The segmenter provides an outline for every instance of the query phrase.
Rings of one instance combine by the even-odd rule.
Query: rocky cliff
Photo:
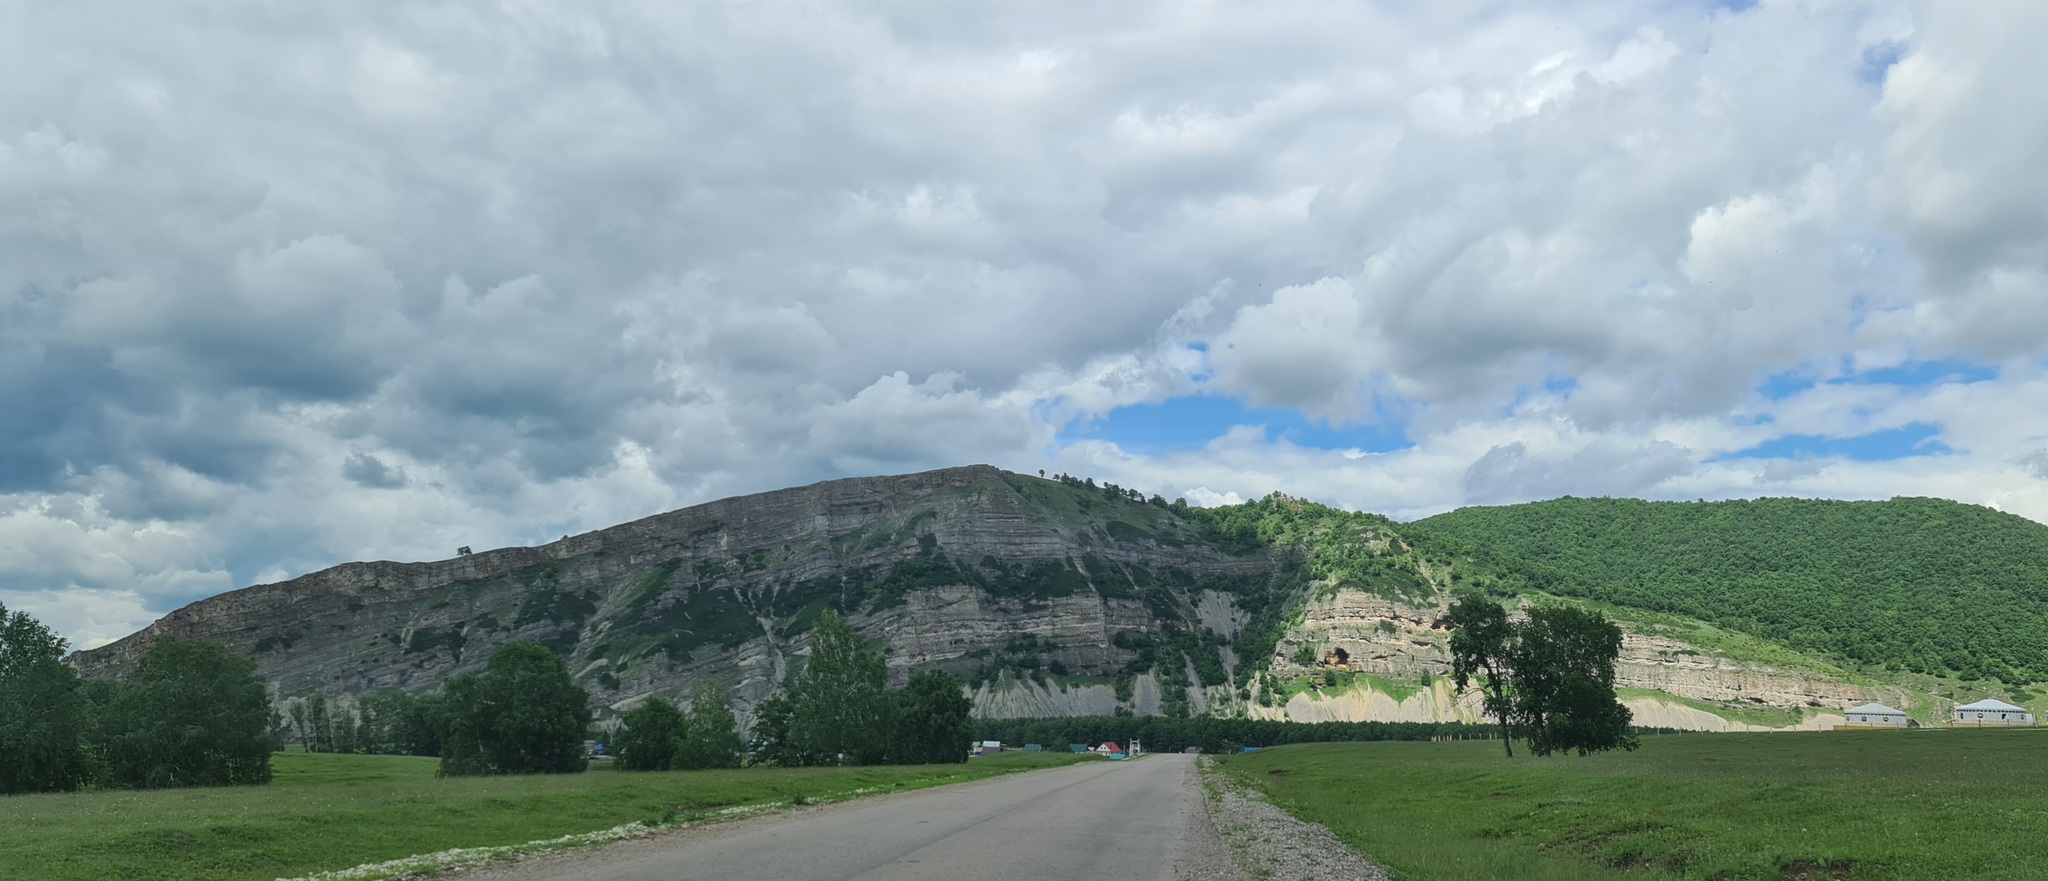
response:
[[[1183,641],[1203,624],[1246,619],[1239,596],[1265,596],[1288,569],[1284,554],[1264,549],[1226,554],[1171,508],[1122,491],[974,466],[901,476],[841,480],[699,505],[536,547],[489,550],[432,563],[350,563],[277,584],[253,586],[197,602],[112,645],[74,655],[73,663],[89,676],[118,674],[161,636],[205,638],[253,655],[283,695],[430,688],[453,673],[479,669],[495,647],[513,639],[536,639],[563,655],[600,704],[621,708],[653,694],[680,695],[702,677],[722,681],[742,706],[767,696],[826,609],[846,617],[860,634],[887,641],[892,678],[899,682],[914,668],[942,668],[975,682],[983,709],[995,713],[1157,711],[1157,676],[1142,683],[1126,668],[1158,641]]]

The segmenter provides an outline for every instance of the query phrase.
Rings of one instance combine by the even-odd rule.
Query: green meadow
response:
[[[1675,735],[1644,737],[1640,751],[1586,757],[1504,758],[1497,742],[1320,744],[1288,746],[1220,759],[1217,767],[1301,818],[1321,823],[1404,881],[1685,878],[1718,881],[1808,879],[2048,878],[2048,730],[1919,730],[1915,731]]]
[[[9,881],[140,879],[227,881],[291,877],[454,848],[508,845],[610,828],[635,821],[670,823],[734,806],[798,800],[824,801],[864,792],[908,790],[1069,763],[1088,756],[1015,753],[952,765],[627,773],[600,768],[583,774],[438,779],[436,758],[281,753],[274,756],[275,781],[268,786],[142,791],[112,791],[0,797],[0,878]]]

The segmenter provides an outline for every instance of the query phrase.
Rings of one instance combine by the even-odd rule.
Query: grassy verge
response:
[[[2048,878],[2039,845],[2048,824],[2048,730],[1685,735],[1647,737],[1636,753],[1506,760],[1496,744],[1472,742],[1291,745],[1220,760],[1219,767],[1296,815],[1323,825],[1406,881],[1644,878],[1737,879],[1821,879]]]
[[[1007,754],[958,765],[640,773],[597,770],[578,775],[436,779],[436,760],[405,757],[284,754],[275,756],[276,781],[270,786],[133,792],[113,791],[0,798],[0,877],[10,881],[141,879],[277,879],[449,849],[500,846],[601,830],[633,822],[667,824],[741,805],[836,798],[858,791],[908,790],[1089,759],[1067,754]]]

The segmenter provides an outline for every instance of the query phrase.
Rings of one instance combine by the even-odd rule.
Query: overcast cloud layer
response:
[[[2048,3],[1869,2],[1031,3],[1006,9],[911,3],[0,3],[0,603],[45,617],[82,647],[109,641],[192,599],[356,559],[437,559],[456,547],[538,542],[717,497],[839,477],[972,463],[1062,470],[1207,504],[1284,492],[1402,517],[1566,494],[1680,498],[1937,495],[2048,519]]]

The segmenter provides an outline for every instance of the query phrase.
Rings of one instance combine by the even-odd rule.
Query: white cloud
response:
[[[1767,2],[1742,10],[1587,1],[1369,7],[1283,0],[1256,4],[1043,4],[1012,13],[761,4],[614,6],[530,3],[439,12],[320,1],[212,17],[155,4],[22,6],[0,44],[0,422],[0,586],[92,641],[203,593],[358,558],[417,559],[593,528],[691,502],[829,477],[978,461],[1066,470],[1195,501],[1253,498],[1275,489],[1402,516],[1544,494],[1949,496],[2048,519],[2041,362],[2048,339],[2048,111],[2027,91],[2043,79],[2048,17],[2039,3]],[[1393,452],[1327,451],[1220,424],[1208,443],[1141,456],[1102,439],[1058,440],[1122,407],[1203,392],[1299,411],[1333,425],[1404,425],[1414,447]],[[1853,436],[1929,423],[1953,454],[1879,463],[1835,457],[1726,458],[1783,435]],[[1774,400],[1754,390],[1773,373],[1815,378],[1954,356],[1998,367],[1994,380],[1929,388],[1829,383]]]

